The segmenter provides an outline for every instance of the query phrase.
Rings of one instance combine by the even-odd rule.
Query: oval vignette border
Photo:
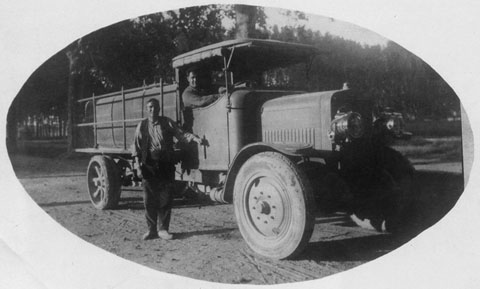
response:
[[[350,13],[343,14],[342,11],[346,6],[350,7],[353,11],[364,11],[360,4],[346,3],[351,1],[342,1],[336,6],[325,1],[321,1],[313,8],[309,8],[308,2],[301,2],[295,7],[291,7],[293,4],[286,1],[257,1],[245,3],[246,4],[275,7],[297,10],[321,16],[328,16],[339,20],[346,21],[358,26],[366,28],[365,23],[369,23],[368,27],[373,31],[381,35],[398,43],[433,67],[456,92],[467,111],[471,127],[474,133],[478,133],[477,127],[479,123],[478,117],[475,116],[475,108],[478,108],[478,103],[472,100],[474,91],[480,91],[478,82],[465,85],[465,81],[460,80],[458,75],[453,75],[460,69],[457,67],[452,67],[450,71],[447,66],[452,65],[451,61],[440,59],[443,57],[448,58],[453,49],[446,46],[443,50],[441,45],[447,45],[451,44],[448,40],[443,43],[433,42],[429,43],[428,39],[439,40],[430,34],[437,28],[427,26],[419,27],[416,31],[417,36],[409,36],[409,29],[411,24],[401,27],[392,28],[390,33],[385,33],[381,30],[389,30],[382,25],[395,23],[396,21],[389,21],[384,18],[380,18],[379,22],[371,21],[363,22]],[[338,286],[355,284],[355,278],[357,278],[366,271],[383,272],[381,268],[385,265],[387,269],[396,266],[411,266],[411,258],[418,259],[429,256],[424,253],[432,251],[426,246],[448,246],[438,251],[445,256],[445,260],[451,261],[455,254],[462,246],[477,243],[478,239],[478,229],[473,228],[473,235],[466,237],[467,241],[464,239],[460,240],[462,228],[451,228],[460,220],[470,220],[470,223],[477,224],[478,218],[478,210],[479,203],[478,199],[473,199],[472,187],[476,187],[477,180],[473,177],[471,177],[466,189],[454,209],[436,225],[428,230],[427,236],[423,236],[418,240],[414,239],[409,243],[414,243],[415,250],[418,250],[418,254],[414,256],[409,256],[408,260],[395,254],[397,256],[391,256],[370,262],[366,265],[329,277],[319,280],[312,281],[304,284],[295,285],[295,287],[302,288],[313,288],[318,285],[325,283],[331,286],[336,285]],[[388,4],[381,4],[381,1],[369,1],[371,7],[378,7],[377,13],[381,13],[387,11],[386,15],[400,19],[404,17],[408,22],[418,20],[419,16],[410,18],[406,17],[410,12],[420,13],[424,15],[429,15],[437,20],[442,18],[441,14],[447,19],[452,22],[453,29],[459,29],[459,38],[464,40],[467,44],[473,42],[470,47],[478,47],[478,33],[471,33],[470,39],[467,39],[469,33],[460,30],[465,28],[463,20],[468,22],[468,15],[473,17],[473,13],[466,15],[467,19],[454,19],[460,15],[451,16],[449,9],[440,9],[440,8],[429,10],[426,8],[432,5],[438,5],[435,1],[431,0],[419,6],[417,11],[408,11],[415,7],[414,1],[403,1],[410,4],[408,5],[395,4],[391,11]],[[107,1],[102,4],[98,4],[101,8],[89,15],[87,10],[79,9],[85,18],[92,23],[96,23],[96,18],[113,19],[94,26],[97,27],[86,33],[94,31],[99,28],[127,18],[155,12],[168,10],[181,7],[208,4],[208,3],[197,1],[181,1],[179,5],[173,6],[158,5],[149,0],[145,2],[150,4],[139,10],[133,9],[129,11],[130,6],[139,4],[131,2],[118,9],[124,11],[122,16],[112,15],[106,16],[104,11],[114,4]],[[478,69],[480,66],[477,59],[475,71],[468,70],[475,67],[475,55],[461,55],[466,50],[462,50],[463,45],[459,45],[452,51],[458,54],[453,57],[456,60],[460,58],[459,67],[466,63],[465,76],[470,73],[480,75]],[[9,96],[2,99],[2,116],[6,117],[6,110],[23,83],[27,80],[25,79],[14,79],[9,83],[1,84],[7,86],[6,91],[4,95]],[[48,21],[40,16],[38,19],[22,19],[21,15],[22,9],[29,10],[28,1],[18,1],[23,4],[28,3],[24,6],[19,4],[15,11],[19,14],[6,18],[17,20],[19,25],[23,26],[23,30],[28,30],[35,26],[35,21]],[[7,171],[8,176],[2,176],[5,188],[17,188],[18,181],[13,173],[8,156],[5,152],[2,155],[4,165],[8,164],[11,168],[2,168],[2,172]],[[28,76],[49,57],[54,54],[43,53],[35,55],[34,64],[18,65],[22,67],[27,66],[34,69],[21,72],[28,77]],[[446,272],[449,266],[446,262],[441,264],[435,264],[439,272],[438,279],[434,284],[441,284],[444,277],[446,281],[462,275],[456,275],[454,270],[450,271],[450,276],[441,275]],[[64,31],[60,37],[65,41],[64,46],[56,47],[49,47],[50,51],[56,52],[75,39],[69,31]],[[375,280],[371,279],[370,282],[381,288],[382,283],[391,285],[391,281],[384,277],[374,274]],[[49,43],[42,43],[39,41],[55,37],[45,31],[34,38],[34,44],[49,45]],[[413,280],[417,283],[410,283],[413,281],[398,280],[402,284],[407,285],[416,284],[420,287],[426,287],[421,285],[430,285],[427,281],[420,277],[419,280]],[[443,4],[459,6],[464,5],[466,6],[471,4],[467,1],[452,2],[442,1]],[[6,60],[7,64],[6,67],[22,61],[22,55],[18,54],[13,60]],[[428,35],[426,43],[413,43],[418,35]],[[8,39],[8,41],[18,42],[20,45],[26,43],[21,38],[30,36],[28,35],[19,35],[19,39]],[[473,254],[479,252],[467,247],[462,250],[458,256],[461,257],[469,251]],[[62,236],[63,232],[59,229],[48,233],[51,236]],[[2,71],[2,80],[9,80],[8,71]],[[40,242],[36,244],[32,241],[31,248],[25,249],[25,251],[42,248],[35,248]],[[426,277],[431,275],[431,268],[421,268],[418,270],[427,270]],[[476,166],[474,162],[470,176],[475,176]],[[471,219],[468,214],[477,211],[476,219]],[[76,23],[79,28],[74,31],[83,31],[82,22]],[[28,218],[29,212],[19,212],[21,217]],[[447,36],[454,35],[454,31],[447,30],[445,34]],[[363,288],[367,288],[364,282],[360,282],[358,287]],[[372,8],[372,15],[366,16],[362,16],[373,18],[375,17],[375,12]],[[427,239],[439,237],[443,235],[443,239],[432,239],[429,243]],[[76,32],[75,36],[82,36],[85,32]],[[455,263],[463,263],[463,259],[455,259]],[[5,137],[5,123],[2,121],[3,127],[2,131]],[[6,215],[6,219],[15,219],[17,216],[10,217]],[[222,286],[214,286],[212,283],[212,287],[217,287],[225,287],[225,284],[218,284]],[[480,25],[468,27],[473,31],[474,27],[479,27]],[[324,12],[321,8],[322,4],[326,6]],[[76,284],[77,288],[82,288],[82,284]],[[2,147],[2,151],[6,151],[4,143]],[[464,281],[458,283],[468,286]],[[50,5],[46,5],[44,9],[49,9]],[[451,241],[447,241],[448,237],[453,237]],[[345,282],[339,281],[345,276]],[[8,185],[13,182],[16,182],[14,186]],[[21,189],[18,193],[26,194]],[[205,282],[198,286],[205,287]],[[475,51],[475,49],[465,49],[468,51]],[[398,14],[394,13],[395,9],[398,9]],[[472,272],[479,268],[471,268]],[[13,77],[19,77],[17,72]],[[434,25],[427,20],[426,23]],[[5,240],[8,246],[8,239],[4,239]],[[441,10],[444,13],[436,13]],[[470,156],[464,155],[464,159]],[[444,282],[445,286],[450,282]],[[282,285],[277,285],[273,287],[279,287]],[[402,287],[397,283],[398,288]],[[478,25],[480,20],[476,20]],[[32,61],[32,57],[27,59]],[[474,282],[473,275],[471,281]],[[284,286],[293,284],[283,284]],[[43,46],[40,50],[44,51]],[[219,2],[229,3],[222,1],[217,1]],[[337,9],[337,12],[331,12]],[[479,9],[470,9],[474,11]],[[447,229],[448,233],[444,234]],[[404,27],[405,31],[401,31]],[[37,37],[45,37],[42,39]],[[164,287],[159,284],[159,287]]]

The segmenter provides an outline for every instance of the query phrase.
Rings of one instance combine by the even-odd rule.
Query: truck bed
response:
[[[165,85],[158,83],[150,85],[134,88],[91,97],[78,100],[79,110],[81,113],[75,126],[75,152],[95,154],[101,153],[112,154],[129,154],[131,145],[133,141],[136,126],[141,120],[145,118],[144,109],[147,101],[152,98],[158,99],[162,106],[161,114],[178,121],[180,116],[177,84]]]

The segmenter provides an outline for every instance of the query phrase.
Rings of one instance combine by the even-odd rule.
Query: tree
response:
[[[347,81],[374,97],[379,105],[391,106],[414,115],[444,115],[449,113],[450,106],[459,111],[459,101],[452,89],[425,63],[399,46],[391,42],[385,47],[364,45],[306,28],[303,22],[307,17],[301,12],[282,11],[284,15],[296,20],[289,26],[274,26],[270,31],[266,26],[266,16],[262,7],[242,5],[211,5],[193,7],[147,15],[117,23],[84,36],[53,56],[33,73],[16,98],[15,118],[9,117],[10,123],[34,114],[68,111],[69,135],[73,138],[74,104],[80,98],[126,88],[137,87],[145,83],[157,82],[161,79],[166,82],[174,82],[174,72],[171,66],[171,59],[177,55],[209,44],[236,37],[267,38],[314,45],[322,52],[313,60],[308,80],[300,73],[292,73],[287,86],[297,86],[312,91],[338,89]],[[224,22],[232,23],[236,20],[235,27],[223,27]]]
[[[80,77],[84,74],[85,66],[82,60],[82,56],[84,53],[82,45],[82,38],[69,46],[66,51],[66,56],[69,61],[69,73],[67,95],[67,116],[68,142],[67,153],[73,153],[75,146],[75,132],[74,128],[75,122],[75,103],[78,98],[78,94],[80,94],[79,87],[83,86]]]
[[[236,19],[236,38],[242,39],[243,38],[249,38],[249,36],[253,35],[255,31],[255,21],[257,9],[255,6],[241,5],[235,5]]]
[[[262,7],[236,4],[238,5],[234,5],[235,17],[236,21],[235,26],[235,38],[239,39],[248,38],[267,38],[268,34],[266,31],[266,16]]]

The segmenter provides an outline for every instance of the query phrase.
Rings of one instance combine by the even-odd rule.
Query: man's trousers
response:
[[[143,179],[143,182],[145,214],[148,228],[150,232],[156,232],[158,223],[158,230],[168,230],[171,216],[172,203],[174,195],[174,187],[173,180],[167,180],[160,178],[154,178]]]

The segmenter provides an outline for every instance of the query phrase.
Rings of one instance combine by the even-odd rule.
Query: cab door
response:
[[[227,170],[229,162],[228,122],[227,96],[223,96],[213,103],[208,106],[184,111],[184,123],[187,124],[190,122],[192,132],[205,140],[205,145],[198,146],[198,169],[203,170]]]

